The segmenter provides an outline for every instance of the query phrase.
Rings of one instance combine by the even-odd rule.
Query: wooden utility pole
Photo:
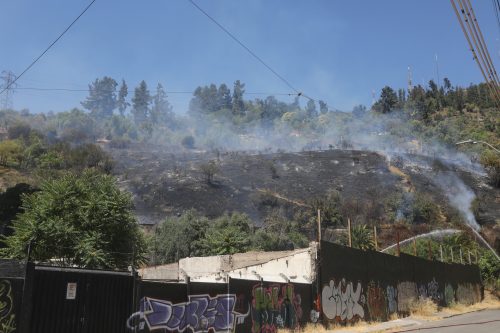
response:
[[[417,238],[413,237],[413,252],[414,256],[417,256],[417,248],[416,239]]]
[[[374,240],[375,250],[378,251],[378,247],[377,234],[377,230],[376,226],[373,227],[374,231]]]
[[[352,247],[352,243],[351,226],[351,221],[349,217],[348,219],[348,243],[349,247]]]
[[[400,256],[400,238],[399,231],[396,232],[397,242],[397,256]]]
[[[318,227],[317,225],[318,229],[318,247],[321,241],[321,212],[319,208],[317,211],[317,221]]]

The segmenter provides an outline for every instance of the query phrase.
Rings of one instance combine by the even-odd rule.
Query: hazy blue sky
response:
[[[373,89],[377,95],[383,86],[406,87],[408,65],[412,66],[415,83],[420,84],[436,77],[434,54],[438,54],[440,77],[450,77],[452,84],[466,85],[481,81],[480,72],[473,60],[449,0],[203,0],[197,0],[198,4],[243,41],[279,73],[301,90],[314,98],[326,100],[330,106],[348,111],[356,104],[371,104]],[[97,77],[110,76],[118,80],[125,79],[132,90],[143,78],[153,89],[159,81],[170,91],[193,91],[198,85],[227,83],[230,87],[237,78],[246,83],[247,92],[287,93],[291,90],[185,0],[98,0],[95,4],[41,61],[19,81],[19,87],[64,88],[86,88],[88,83]],[[0,0],[0,69],[20,73],[80,12],[90,0]],[[17,91],[14,100],[15,109],[28,108],[34,112],[53,110],[60,111],[79,105],[86,95],[81,92],[53,92]],[[472,0],[475,10],[495,63],[499,67],[499,31],[491,0]],[[178,112],[185,112],[190,95],[172,95],[168,96]]]

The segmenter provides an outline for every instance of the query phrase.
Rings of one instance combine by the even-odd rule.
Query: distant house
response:
[[[0,127],[0,140],[4,140],[8,138],[8,132],[6,128],[2,127]]]

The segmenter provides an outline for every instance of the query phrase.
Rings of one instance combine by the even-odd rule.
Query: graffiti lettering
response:
[[[254,286],[252,294],[253,298],[252,303],[252,333],[265,333],[276,332],[278,328],[294,328],[298,327],[299,321],[302,317],[301,296],[294,293],[293,285],[278,286],[264,287],[259,284]]]
[[[356,320],[360,318],[364,318],[364,311],[363,307],[360,303],[364,304],[364,298],[362,294],[362,289],[360,281],[354,290],[352,282],[347,283],[343,278],[336,287],[335,282],[331,280],[328,286],[324,286],[322,292],[322,306],[323,312],[329,320],[346,321]]]
[[[13,312],[13,305],[12,287],[10,281],[6,280],[2,280],[0,283],[0,333],[8,333],[15,332],[16,328],[15,318],[15,314]]]
[[[208,295],[190,295],[188,302],[175,304],[168,301],[149,298],[145,297],[141,300],[140,311],[133,314],[127,322],[127,327],[132,330],[135,329],[144,330],[144,322],[150,331],[159,329],[182,332],[189,328],[193,332],[206,332],[210,330],[214,332],[220,332],[230,330],[234,330],[236,324],[242,322],[243,318],[249,315],[249,313],[245,314],[239,313],[234,310],[236,299],[236,295],[219,295],[213,298]]]

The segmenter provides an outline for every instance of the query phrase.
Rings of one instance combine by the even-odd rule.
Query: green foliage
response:
[[[411,210],[411,222],[415,224],[423,224],[421,223],[435,224],[439,221],[439,217],[440,213],[439,208],[432,198],[426,195],[418,192],[415,196]]]
[[[148,240],[151,264],[163,264],[177,261],[182,258],[192,256],[200,256],[205,254],[203,248],[203,242],[206,232],[209,227],[208,219],[199,215],[195,211],[191,210],[185,212],[180,218],[168,218],[163,222],[156,226],[154,233]]]
[[[496,187],[500,187],[500,154],[489,150],[487,150],[482,154],[481,158],[481,162],[486,169],[488,173],[489,178],[492,185]]]
[[[5,140],[0,142],[0,166],[20,166],[22,159],[23,145],[21,141],[17,140]]]
[[[356,225],[351,228],[351,235],[352,247],[363,250],[374,250],[375,248],[373,233],[367,226],[363,224],[364,225]],[[341,242],[342,244],[348,246],[348,235],[347,233],[342,237]]]
[[[252,222],[247,215],[236,213],[229,215],[227,214],[215,220],[211,226],[207,231],[205,238],[202,242],[202,247],[205,255],[221,255],[239,253],[248,251],[251,248]]]
[[[101,79],[96,78],[93,83],[89,85],[89,96],[81,104],[84,108],[90,111],[95,117],[103,119],[105,118],[109,118],[112,116],[113,112],[117,105],[116,92],[117,82],[113,79],[106,76]]]
[[[482,280],[486,287],[495,290],[500,290],[500,262],[491,252],[486,250],[487,251],[482,251],[478,264],[480,269]]]
[[[387,86],[386,86],[382,89],[379,101],[377,101],[373,107],[376,111],[378,111],[382,113],[387,113],[393,110],[394,109],[398,102],[398,98],[395,92],[391,87]]]
[[[308,239],[303,234],[297,221],[289,220],[277,211],[274,211],[265,218],[263,227],[256,232],[254,238],[254,246],[259,249],[266,251],[289,250],[297,248],[307,247]]]
[[[141,232],[131,211],[132,203],[130,195],[119,190],[113,177],[100,174],[91,170],[86,170],[80,174],[68,173],[56,180],[48,180],[42,183],[39,191],[23,198],[22,211],[13,223],[13,235],[2,239],[6,247],[1,253],[4,257],[20,259],[26,259],[29,243],[32,250],[32,259],[43,262],[52,261],[65,265],[75,265],[81,267],[126,269],[131,263],[138,264],[143,258],[144,245]]]
[[[209,161],[209,162],[201,164],[200,166],[200,170],[204,176],[205,180],[208,184],[211,184],[216,173],[219,172],[219,168],[216,162],[214,161]]]
[[[135,88],[134,96],[132,99],[132,112],[134,119],[135,123],[139,125],[145,123],[150,115],[150,111],[149,106],[152,99],[146,83],[143,79],[138,87]]]

